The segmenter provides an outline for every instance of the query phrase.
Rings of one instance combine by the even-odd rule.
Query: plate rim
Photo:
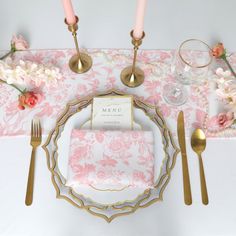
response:
[[[132,94],[128,94],[133,96],[134,106],[138,109],[144,110],[145,115],[146,115],[160,128],[161,126],[154,116],[150,116],[145,108],[139,105],[141,104],[155,110],[156,114],[162,123],[164,132],[163,136],[166,140],[167,146],[168,148],[170,142],[174,151],[172,155],[172,162],[169,168],[168,166],[170,159],[165,148],[165,157],[163,160],[167,159],[166,162],[166,173],[162,175],[160,179],[158,178],[155,184],[154,188],[157,188],[159,184],[161,187],[160,191],[159,196],[146,203],[140,205],[151,196],[151,189],[146,189],[141,196],[145,196],[139,200],[139,196],[131,202],[137,201],[135,205],[133,206],[130,205],[122,207],[122,204],[108,204],[110,205],[98,204],[104,206],[102,207],[94,206],[90,204],[85,205],[83,201],[75,196],[79,194],[73,193],[73,189],[69,187],[69,194],[72,196],[73,200],[68,197],[69,196],[62,195],[59,187],[55,178],[56,177],[60,180],[61,184],[63,184],[58,173],[55,172],[56,163],[55,159],[50,160],[50,156],[49,151],[47,147],[51,141],[55,132],[58,134],[53,139],[55,143],[56,138],[61,134],[58,133],[59,129],[59,126],[63,125],[72,115],[80,111],[84,108],[91,104],[92,99],[96,96],[117,95],[127,95],[127,94],[117,90],[112,89],[106,92],[94,94],[77,99],[73,100],[67,104],[63,111],[60,115],[56,122],[56,126],[51,131],[48,135],[48,137],[44,145],[42,146],[46,153],[47,159],[47,164],[48,168],[51,173],[51,178],[54,186],[56,190],[56,194],[57,198],[62,198],[66,200],[72,204],[78,207],[86,210],[92,214],[104,218],[107,222],[111,222],[115,218],[122,215],[126,215],[130,214],[134,212],[139,208],[143,208],[148,206],[159,200],[163,200],[163,193],[170,179],[172,169],[174,168],[176,160],[179,150],[175,143],[171,132],[167,126],[165,122],[164,118],[159,111],[157,107],[140,100],[138,96]],[[108,216],[104,214],[93,211],[91,208],[96,208],[100,210],[104,209],[103,207],[106,209],[111,208],[117,210],[131,209],[127,212],[121,212]],[[82,103],[78,109],[72,114],[69,112],[72,107],[81,103]],[[80,205],[74,202],[74,197],[78,201]],[[166,176],[167,178],[162,186],[161,185],[164,180]]]

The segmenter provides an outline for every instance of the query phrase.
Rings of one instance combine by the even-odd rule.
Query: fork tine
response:
[[[38,119],[37,124],[37,136],[39,139],[40,135],[40,124]]]
[[[33,119],[31,125],[31,142],[36,142],[41,143],[42,135],[42,131],[40,121],[39,119]],[[34,144],[32,145],[36,145],[38,144]]]
[[[37,137],[37,122],[38,121],[34,120],[34,129],[33,134],[34,132],[34,137]]]
[[[37,119],[35,127],[36,129],[36,137],[38,137],[38,132],[39,134],[38,129],[38,121]]]
[[[39,137],[43,136],[42,135],[42,130],[40,120],[39,121]]]
[[[31,137],[33,137],[33,129],[34,131],[33,123],[34,121],[32,119],[31,124]]]

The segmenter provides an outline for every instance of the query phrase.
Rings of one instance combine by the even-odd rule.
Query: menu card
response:
[[[93,129],[98,129],[117,130],[132,129],[133,127],[133,97],[128,95],[126,96],[113,96],[95,97],[93,100],[92,110],[91,127]]]

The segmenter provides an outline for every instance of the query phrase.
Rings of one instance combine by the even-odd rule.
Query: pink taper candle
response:
[[[147,2],[147,0],[138,0],[137,3],[136,16],[135,25],[134,27],[133,36],[137,39],[141,38],[143,33],[144,23],[144,18]]]
[[[76,23],[76,19],[73,8],[71,1],[72,0],[62,0],[65,13],[66,17],[66,20],[68,24],[72,24]]]

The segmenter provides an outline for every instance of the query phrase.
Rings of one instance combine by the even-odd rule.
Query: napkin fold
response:
[[[154,181],[154,144],[153,133],[150,131],[115,131],[93,130],[85,130],[73,129],[71,136],[70,150],[68,166],[67,186],[75,187],[82,186],[90,186],[98,190],[121,190],[127,187],[152,188]]]

